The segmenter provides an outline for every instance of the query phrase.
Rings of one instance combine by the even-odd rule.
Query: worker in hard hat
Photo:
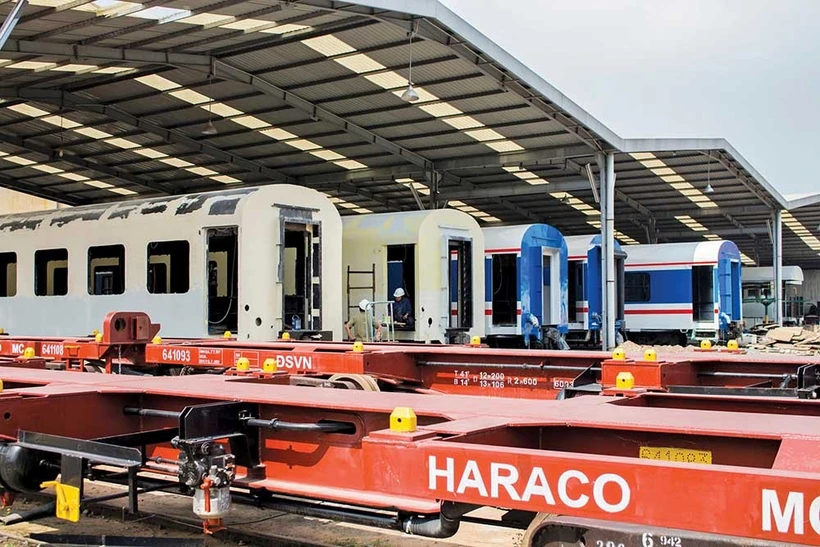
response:
[[[413,327],[414,323],[414,319],[412,315],[412,305],[403,288],[399,287],[393,292],[394,302],[392,308],[393,317],[397,323],[402,323],[409,327]]]
[[[358,305],[359,310],[357,314],[352,316],[345,325],[345,328],[348,339],[352,341],[371,341],[368,331],[368,325],[367,310],[371,303],[366,299],[362,299]],[[381,323],[375,323],[375,331],[373,339],[378,340],[381,333]]]

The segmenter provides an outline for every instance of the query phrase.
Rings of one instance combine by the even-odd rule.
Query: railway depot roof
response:
[[[815,196],[788,201],[723,139],[623,139],[435,0],[365,0],[354,3],[332,1],[162,0],[30,0],[0,55],[0,185],[71,204],[282,182],[301,184],[326,192],[345,215],[449,205],[473,214],[482,224],[548,222],[570,236],[600,229],[598,211],[586,172],[597,174],[601,153],[616,152],[616,237],[623,243],[727,238],[737,242],[748,263],[771,263],[770,221],[773,209],[784,209],[784,263],[820,268],[820,206]],[[411,80],[419,100],[410,102],[401,98]],[[2,16],[16,6],[5,1]]]

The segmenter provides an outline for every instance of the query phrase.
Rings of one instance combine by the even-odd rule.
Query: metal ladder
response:
[[[361,297],[355,298],[352,297],[352,291],[370,291],[369,301],[373,302],[375,299],[375,263],[373,263],[370,270],[353,270],[348,264],[347,271],[346,282],[347,288],[346,292],[347,298],[347,302],[348,320],[350,317],[350,311],[358,308],[358,302],[362,299]],[[351,276],[370,276],[370,285],[364,285],[352,284]]]

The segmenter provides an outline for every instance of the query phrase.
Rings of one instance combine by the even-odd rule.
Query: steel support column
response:
[[[2,49],[14,29],[20,18],[23,10],[24,10],[29,0],[18,0],[0,27],[0,49]]]
[[[774,214],[773,237],[773,280],[774,314],[773,318],[776,323],[781,323],[783,319],[783,301],[782,278],[782,211],[778,208]]]
[[[611,152],[606,155],[606,194],[601,199],[601,213],[605,220],[601,225],[602,229],[606,226],[606,252],[602,253],[606,262],[603,307],[603,322],[601,326],[602,340],[601,349],[608,350],[615,347],[615,318],[617,311],[615,304],[615,154]]]

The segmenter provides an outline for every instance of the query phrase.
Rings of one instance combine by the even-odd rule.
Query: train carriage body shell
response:
[[[485,329],[488,340],[495,337],[520,337],[526,342],[532,336],[541,337],[541,331],[532,324],[531,317],[536,319],[538,325],[553,326],[563,334],[567,333],[567,243],[559,230],[547,224],[529,224],[513,226],[483,228],[485,243],[485,300],[484,307]]]
[[[729,241],[707,241],[703,242],[626,246],[626,309],[628,334],[659,332],[678,333],[685,336],[689,342],[704,339],[717,339],[721,332],[727,333],[731,325],[736,324],[742,320],[741,297],[740,254],[736,245]]]
[[[369,214],[343,217],[343,269],[361,272],[375,270],[375,286],[372,290],[360,280],[357,285],[348,280],[348,286],[366,287],[349,291],[350,308],[344,315],[356,312],[355,304],[363,297],[381,302],[392,300],[394,290],[401,286],[413,306],[414,328],[395,330],[396,339],[405,341],[428,342],[468,341],[472,336],[484,336],[483,304],[484,274],[483,264],[484,240],[480,226],[471,215],[452,209],[438,209],[382,214]],[[377,307],[374,312],[379,316],[386,308]]]
[[[209,325],[210,289],[222,285],[221,299],[235,310],[236,336],[241,339],[274,340],[284,327],[283,260],[285,226],[302,226],[312,243],[304,245],[310,273],[303,292],[310,298],[304,317],[304,326],[332,332],[335,339],[341,338],[341,216],[326,196],[313,190],[289,184],[101,204],[0,217],[0,252],[16,252],[16,295],[0,299],[0,326],[15,334],[77,336],[101,328],[104,316],[111,311],[143,311],[162,326],[161,334],[166,337],[199,338],[217,334]],[[67,250],[67,286],[64,295],[35,296],[35,251],[50,249]],[[96,294],[91,248],[124,246],[121,285],[113,294]],[[155,272],[173,269],[169,261],[160,271],[152,251],[160,242],[188,242],[179,255],[188,270],[187,282],[181,282],[182,289],[157,289],[157,278],[162,286],[167,280]],[[231,233],[232,248],[223,253],[239,263],[230,266],[238,280],[230,279],[231,273],[216,269],[217,259],[209,248],[211,233]]]

